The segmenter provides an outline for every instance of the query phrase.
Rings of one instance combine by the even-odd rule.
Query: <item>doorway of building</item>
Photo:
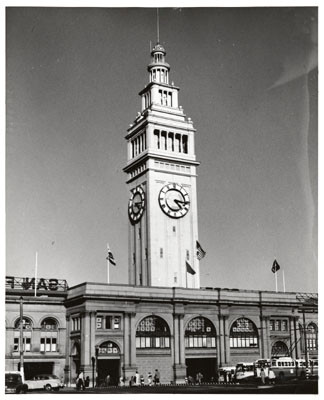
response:
[[[98,359],[98,385],[101,386],[105,386],[107,385],[107,381],[106,379],[109,374],[110,376],[110,380],[108,384],[113,386],[118,385],[118,383],[120,375],[120,360],[118,359]]]
[[[203,381],[205,382],[209,382],[214,378],[215,380],[217,364],[217,359],[216,357],[213,357],[209,358],[186,358],[187,374],[188,378],[190,376],[196,380],[196,377],[199,372],[203,375]]]
[[[53,374],[54,366],[54,362],[24,362],[24,371],[25,379],[28,380],[32,379],[35,376],[41,374]],[[18,369],[20,370],[20,362],[18,365]]]

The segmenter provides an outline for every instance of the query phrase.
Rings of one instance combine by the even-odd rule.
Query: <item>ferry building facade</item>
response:
[[[214,377],[218,368],[274,356],[291,356],[295,358],[317,358],[318,346],[317,294],[289,293],[200,287],[199,259],[204,255],[199,247],[196,184],[198,163],[195,156],[195,129],[191,120],[185,114],[178,101],[179,88],[170,81],[170,67],[165,58],[165,50],[158,42],[151,52],[151,61],[148,67],[149,83],[141,92],[141,111],[129,129],[126,136],[128,155],[125,171],[129,190],[128,208],[129,228],[129,285],[93,283],[86,282],[68,289],[60,300],[59,316],[51,316],[62,328],[61,343],[52,354],[65,359],[60,365],[67,384],[72,383],[80,370],[100,384],[109,373],[113,385],[122,375],[127,381],[137,371],[145,377],[158,369],[163,383],[183,383],[186,377],[201,372],[207,381]],[[7,323],[6,366],[17,365],[17,356],[10,350],[18,316],[18,294],[12,287],[6,298],[7,305],[14,314]],[[30,305],[30,320],[41,304],[36,305],[31,292],[26,291],[24,298]],[[39,348],[34,344],[34,359]],[[48,308],[44,302],[43,311],[49,313]]]

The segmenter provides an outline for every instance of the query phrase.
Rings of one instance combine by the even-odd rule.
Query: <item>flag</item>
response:
[[[202,248],[198,241],[196,241],[196,245],[197,249],[196,251],[197,259],[200,260],[205,257],[206,253]]]
[[[112,265],[116,266],[116,262],[112,253],[109,248],[108,246],[108,256],[107,254],[106,260],[108,260]]]
[[[276,260],[274,260],[273,264],[271,269],[273,273],[275,273],[280,269],[280,265],[278,264]]]
[[[186,268],[187,272],[191,274],[192,275],[196,274],[196,272],[190,265],[186,260]]]

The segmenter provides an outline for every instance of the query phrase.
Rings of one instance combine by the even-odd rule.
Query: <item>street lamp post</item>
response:
[[[23,381],[25,379],[24,370],[24,352],[23,333],[23,298],[21,295],[20,300],[20,338],[19,342],[20,358],[20,370],[22,377]]]
[[[99,386],[98,375],[98,359],[99,349],[97,345],[95,348],[95,356],[96,372],[96,386]]]
[[[307,340],[307,330],[305,316],[305,311],[303,308],[303,320],[304,336],[304,340],[305,352],[305,356],[306,368],[308,368],[308,357]]]
[[[92,365],[92,384],[93,388],[95,387],[95,383],[94,379],[95,373],[95,365],[96,359],[95,357],[91,357]]]

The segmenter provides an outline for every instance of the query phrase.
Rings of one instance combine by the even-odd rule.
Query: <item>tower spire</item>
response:
[[[157,41],[158,45],[160,41],[159,38],[159,10],[157,7]]]

